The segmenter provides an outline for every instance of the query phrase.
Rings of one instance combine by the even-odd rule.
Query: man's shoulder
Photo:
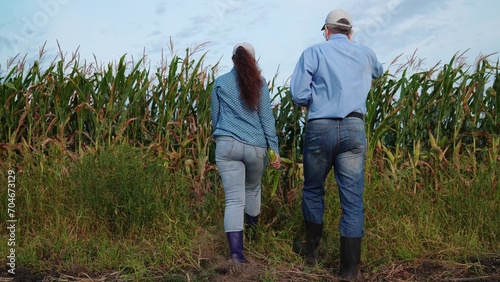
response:
[[[314,53],[321,49],[326,47],[328,44],[328,42],[326,41],[324,42],[322,42],[316,43],[306,48],[303,52],[304,53]]]
[[[323,48],[329,45],[329,41],[323,41],[321,42],[316,43],[312,45],[307,49],[316,49]]]
[[[352,45],[355,46],[355,47],[370,53],[373,53],[373,50],[369,47],[361,43],[357,42],[351,42]]]

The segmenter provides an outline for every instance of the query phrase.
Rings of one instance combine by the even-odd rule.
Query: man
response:
[[[308,109],[303,156],[304,166],[304,179],[302,209],[305,224],[306,240],[294,242],[294,251],[306,257],[307,263],[317,263],[319,259],[319,244],[323,228],[325,180],[332,167],[337,181],[342,212],[340,223],[340,265],[339,276],[343,279],[355,279],[362,278],[359,268],[361,252],[361,239],[364,234],[364,211],[362,194],[364,189],[364,163],[367,144],[364,123],[364,116],[367,112],[366,101],[373,79],[380,77],[384,70],[371,49],[351,41],[352,33],[352,16],[340,8],[329,13],[322,28],[326,41],[307,48],[302,54],[291,77],[291,95],[295,103]]]

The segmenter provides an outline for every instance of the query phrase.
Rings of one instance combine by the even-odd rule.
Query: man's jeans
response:
[[[238,141],[233,138],[221,136],[216,138],[216,164],[221,176],[224,188],[226,201],[224,219],[224,228],[225,232],[235,232],[243,230],[244,220],[244,212],[251,216],[256,216],[260,213],[261,205],[261,181],[267,160],[267,149],[245,144]]]
[[[363,120],[355,117],[349,117],[344,119],[320,119],[309,121],[306,126],[304,153],[304,180],[302,210],[305,220],[319,224],[323,224],[324,205],[325,183],[326,178],[333,165],[338,186],[342,215],[340,222],[340,236],[361,238],[364,234],[364,208],[362,195],[364,188],[364,165],[366,149],[366,134]]]

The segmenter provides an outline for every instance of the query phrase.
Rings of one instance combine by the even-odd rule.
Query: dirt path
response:
[[[366,281],[443,281],[457,282],[484,281],[490,282],[500,281],[500,255],[496,254],[479,261],[470,261],[466,263],[462,263],[438,260],[423,259],[412,263],[395,263],[373,273],[367,273],[367,269],[362,269]],[[158,273],[152,276],[151,281],[218,281],[223,282],[236,281],[240,282],[253,281],[339,281],[333,274],[337,270],[319,267],[305,269],[298,267],[294,269],[289,268],[265,266],[257,263],[243,264],[235,264],[231,262],[220,260],[208,265],[204,269],[180,274],[166,274]],[[132,281],[122,274],[115,272],[90,274],[82,273],[33,273],[27,269],[16,269],[16,275],[10,277],[4,268],[0,277],[0,282],[14,281],[31,282],[66,281],[85,282]]]

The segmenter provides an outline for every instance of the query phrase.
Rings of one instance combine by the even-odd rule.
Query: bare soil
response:
[[[218,281],[222,282],[231,281],[245,282],[250,281],[338,281],[334,274],[338,269],[319,266],[313,267],[298,266],[293,268],[288,267],[264,265],[253,261],[247,264],[237,264],[222,257],[215,257],[210,261],[206,261],[201,269],[178,274],[164,273],[155,273],[151,281]],[[364,266],[362,270],[366,281],[448,281],[452,282],[483,281],[491,282],[500,280],[500,255],[495,254],[479,260],[470,260],[466,262],[455,262],[439,260],[425,259],[412,263],[396,263],[377,270],[375,273],[370,273]],[[94,281],[98,282],[113,281],[132,281],[121,273],[116,272],[88,274],[84,273],[33,273],[29,269],[16,269],[16,276],[11,276],[3,269],[0,276],[0,282],[9,281],[20,281],[24,282],[39,281],[43,282],[52,281],[65,281],[86,282]]]
[[[339,266],[323,264],[312,267],[302,263],[296,264],[284,262],[271,265],[266,258],[254,252],[245,252],[248,264],[239,264],[233,262],[223,255],[228,252],[226,240],[214,231],[200,228],[197,239],[194,243],[199,249],[199,267],[182,273],[168,273],[162,272],[150,273],[151,279],[145,279],[140,281],[176,282],[213,281],[219,282],[280,281],[339,281],[336,275]],[[493,253],[481,258],[472,258],[465,261],[452,261],[435,258],[425,258],[412,262],[399,262],[377,268],[362,265],[362,272],[366,281],[393,281],[397,282],[416,281],[442,281],[457,282],[482,281],[487,282],[500,281],[500,254]],[[9,275],[4,266],[0,266],[0,281],[39,282],[65,281],[70,282],[109,282],[136,281],[127,277],[127,273],[116,271],[111,271],[103,273],[88,273],[82,272],[65,273],[47,272],[37,273],[24,268],[17,268],[15,276]]]

